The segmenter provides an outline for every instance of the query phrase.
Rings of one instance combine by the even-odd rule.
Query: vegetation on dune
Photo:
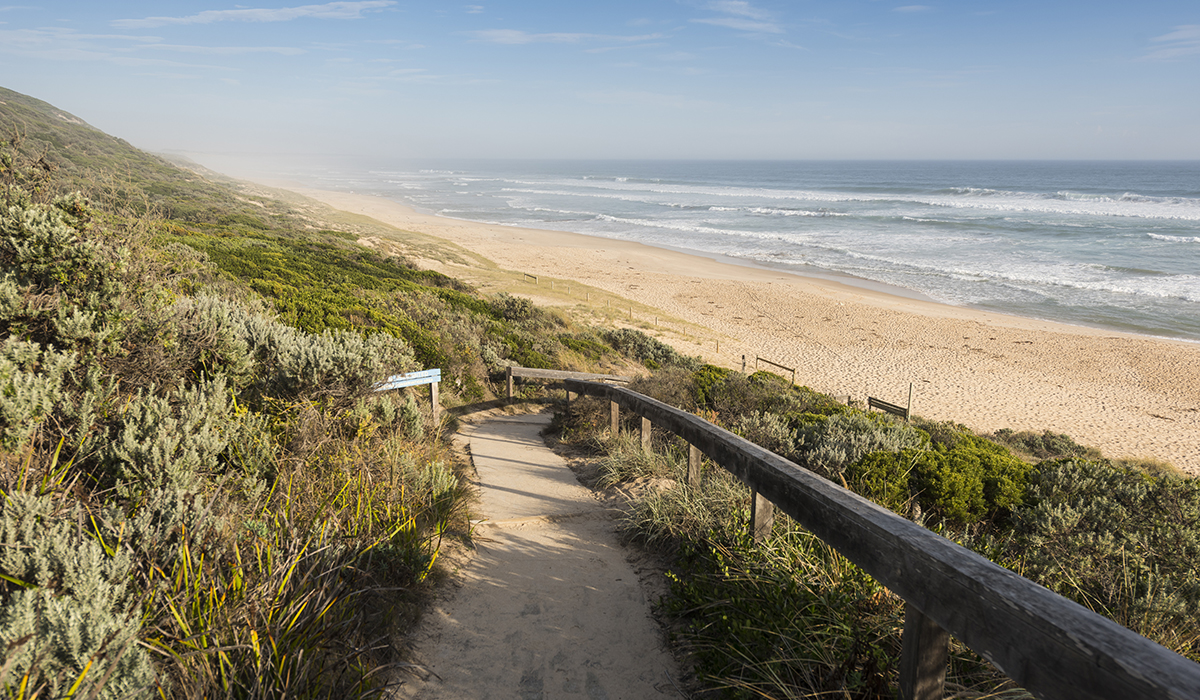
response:
[[[990,440],[955,424],[916,420],[910,426],[883,414],[861,411],[767,373],[743,374],[705,365],[697,369],[668,369],[637,381],[634,389],[707,418],[816,472],[1194,660],[1200,660],[1200,589],[1193,563],[1200,555],[1200,482],[1157,469],[1154,474],[1109,460],[1058,433],[1003,433]],[[633,504],[624,524],[629,538],[668,554],[670,592],[661,605],[674,623],[674,636],[690,650],[705,684],[732,697],[894,697],[905,607],[899,599],[788,518],[778,514],[771,536],[756,544],[748,535],[750,491],[716,465],[706,465],[702,487],[689,487],[685,480],[686,444],[656,432],[654,453],[643,452],[639,439],[607,433],[607,405],[585,398],[558,420],[565,438],[601,452],[601,484],[652,483]],[[973,653],[954,641],[949,686],[962,697],[1028,697]],[[633,434],[635,416],[622,428]]]
[[[444,369],[443,401],[449,405],[489,399],[505,364],[584,369],[627,361],[599,336],[513,296],[484,297],[464,284],[356,246],[355,236],[318,228],[276,202],[253,200],[140,152],[39,101],[6,91],[0,95],[0,127],[16,126],[0,155],[0,644],[0,686],[9,697],[352,697],[376,694],[398,653],[390,641],[411,618],[446,537],[467,538],[466,489],[454,457],[413,393],[376,395],[370,386],[390,374],[429,366]]]

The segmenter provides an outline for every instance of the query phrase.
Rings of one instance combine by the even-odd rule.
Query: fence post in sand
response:
[[[643,416],[641,419],[641,444],[644,452],[649,452],[651,448],[652,422],[649,418]]]
[[[948,653],[949,634],[910,603],[905,604],[905,621],[902,639],[902,653],[900,663],[900,697],[904,700],[941,700],[944,696],[944,687],[949,658]]]
[[[913,383],[910,382],[909,387],[908,400],[908,404],[906,414],[906,422],[911,421],[911,412],[913,396]]]
[[[746,357],[743,353],[742,358],[742,375],[746,374]]]
[[[700,485],[701,474],[700,470],[701,464],[701,451],[693,444],[689,444],[689,449],[687,479],[688,486],[697,487]]]
[[[619,403],[610,400],[610,432],[614,437],[618,435],[619,429]]]
[[[755,542],[759,542],[770,534],[774,519],[774,504],[756,491],[752,491],[751,534]]]
[[[506,396],[509,402],[513,399],[514,393],[514,383],[512,366],[508,366],[506,369]]]

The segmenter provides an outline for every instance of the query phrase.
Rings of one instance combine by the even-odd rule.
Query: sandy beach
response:
[[[573,282],[636,302],[634,318],[643,322],[661,311],[658,328],[662,339],[718,365],[740,368],[744,354],[752,367],[756,356],[796,369],[796,382],[818,390],[863,400],[869,395],[904,405],[913,384],[913,412],[930,419],[958,421],[980,432],[1004,429],[1064,432],[1112,457],[1155,457],[1200,476],[1200,345],[1040,321],[940,304],[870,286],[809,277],[634,243],[561,232],[488,225],[428,215],[383,198],[272,183],[344,211],[364,215],[403,230],[427,234],[453,242],[494,262],[498,267],[546,278],[528,294],[538,298],[549,280]],[[471,281],[471,266],[410,258],[415,262]],[[586,304],[585,294],[577,289],[572,303]]]

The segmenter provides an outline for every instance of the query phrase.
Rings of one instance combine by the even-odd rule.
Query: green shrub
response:
[[[671,367],[680,367],[694,371],[699,365],[698,359],[686,357],[670,346],[636,329],[619,328],[601,332],[601,337],[615,349],[627,356],[637,359],[651,369]]]
[[[1014,511],[1013,520],[1017,536],[1013,553],[1022,574],[1194,660],[1200,661],[1200,632],[1194,623],[1200,610],[1200,576],[1194,564],[1200,560],[1200,480],[1168,476],[1157,477],[1104,462],[1069,459],[1042,462],[1029,475],[1027,505]]]
[[[900,514],[924,513],[925,517],[961,524],[975,523],[985,518],[995,521],[1003,518],[1024,502],[1029,466],[1003,448],[966,431],[960,431],[954,440],[943,439],[926,449],[908,448],[895,452],[877,452],[865,456],[846,469],[845,477],[853,490]],[[919,511],[912,508],[913,500],[919,505]]]
[[[1006,428],[996,431],[992,437],[998,442],[1027,453],[1038,459],[1076,458],[1097,459],[1102,457],[1098,449],[1081,445],[1069,436],[1048,430],[1039,433],[1028,431],[1015,431]]]
[[[789,456],[795,454],[797,445],[795,431],[789,424],[787,420],[777,414],[765,412],[755,412],[737,418],[730,430],[735,433],[758,445],[783,456]]]

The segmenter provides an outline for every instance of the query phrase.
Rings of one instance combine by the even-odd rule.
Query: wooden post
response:
[[[746,374],[746,357],[743,353],[742,358],[742,374]]]
[[[432,416],[433,422],[435,426],[439,423],[440,413],[439,390],[439,382],[434,381],[430,385]]]
[[[615,438],[619,431],[619,403],[610,400],[610,431]]]
[[[699,487],[701,478],[701,452],[695,445],[689,444],[689,450],[687,480],[688,485],[692,487]]]
[[[949,634],[911,604],[906,602],[900,671],[900,695],[903,700],[941,700],[944,696],[944,687],[948,664],[948,652]]]
[[[716,353],[719,354],[720,352],[720,344],[719,340],[720,339],[716,340]]]
[[[769,535],[773,526],[774,514],[774,504],[756,491],[752,491],[751,534],[757,543]]]
[[[510,365],[506,370],[506,378],[507,400],[512,401],[514,394],[514,388],[513,371]]]
[[[566,410],[569,415],[570,412],[570,408],[572,400],[572,393],[570,390],[566,390],[565,395],[566,393]]]
[[[913,383],[910,382],[909,388],[908,399],[908,404],[905,418],[906,422],[909,422],[911,418],[911,411],[913,395]]]
[[[651,447],[652,424],[650,419],[644,416],[641,419],[641,442],[643,451],[650,452]]]

